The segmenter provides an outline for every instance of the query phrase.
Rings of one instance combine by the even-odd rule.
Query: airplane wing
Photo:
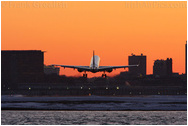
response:
[[[140,65],[138,64],[139,65],[134,65],[120,66],[99,66],[98,70],[101,71],[109,70],[121,68],[125,68],[134,67],[138,67]]]
[[[62,65],[52,64],[52,66],[58,66],[66,68],[70,68],[77,69],[85,71],[90,71],[90,70],[89,66],[80,66],[66,65]]]

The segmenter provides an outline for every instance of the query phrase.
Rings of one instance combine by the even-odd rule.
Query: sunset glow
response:
[[[44,64],[48,65],[52,64],[73,65],[85,65],[89,66],[93,51],[94,49],[96,55],[100,56],[101,60],[100,65],[128,65],[128,57],[132,53],[139,55],[142,53],[147,56],[147,74],[153,74],[153,68],[154,60],[161,59],[172,58],[173,62],[173,72],[185,73],[185,45],[187,38],[187,1],[179,2],[153,2],[155,1],[139,2],[136,1],[132,2],[124,1],[112,2],[114,1],[106,2],[99,1],[81,2],[66,1],[50,2],[24,1],[20,2],[8,1],[2,1],[1,14],[1,50],[39,50],[46,51],[44,54]],[[60,74],[70,76],[83,76],[77,70],[61,68]],[[107,73],[108,76],[112,76],[118,74],[122,71],[126,71],[123,69],[115,70],[110,73]],[[88,77],[101,76],[101,73],[88,73]]]

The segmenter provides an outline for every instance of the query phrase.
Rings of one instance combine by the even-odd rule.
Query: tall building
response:
[[[187,42],[186,40],[185,49],[185,74],[187,74]]]
[[[43,63],[44,59],[44,52],[43,52],[39,50],[3,50],[5,51],[1,51],[1,79],[2,85],[14,85],[17,83],[23,83],[36,82],[40,82],[42,78],[44,71],[44,67]]]
[[[144,54],[138,55],[136,55],[132,54],[132,55],[128,57],[129,63],[129,65],[133,65],[138,64],[140,65],[137,67],[131,67],[129,68],[129,72],[134,75],[141,76],[145,76],[146,74],[146,56],[142,55]]]
[[[169,59],[168,57],[167,60],[155,60],[153,68],[153,73],[154,77],[162,77],[171,76],[172,74],[172,58]]]

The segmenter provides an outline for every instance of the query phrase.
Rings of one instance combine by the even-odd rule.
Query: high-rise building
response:
[[[186,40],[185,49],[185,74],[187,74],[187,42]]]
[[[153,73],[154,77],[162,77],[171,76],[172,74],[172,58],[169,59],[168,57],[167,60],[155,60],[153,68]]]
[[[134,65],[139,64],[139,66],[137,67],[130,67],[129,70],[130,73],[137,76],[145,76],[146,74],[146,56],[142,55],[144,54],[138,55],[136,55],[132,54],[132,55],[128,57],[129,63],[129,65]]]
[[[23,83],[36,82],[40,82],[42,78],[44,71],[44,67],[43,63],[44,59],[44,52],[43,52],[39,50],[3,50],[5,51],[1,51],[1,73],[2,85],[13,85],[17,83]]]

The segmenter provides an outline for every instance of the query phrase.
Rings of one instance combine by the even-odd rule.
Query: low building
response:
[[[51,74],[58,75],[59,75],[60,68],[58,67],[53,66],[49,65],[48,66],[44,65],[44,74],[49,75],[53,75]]]

